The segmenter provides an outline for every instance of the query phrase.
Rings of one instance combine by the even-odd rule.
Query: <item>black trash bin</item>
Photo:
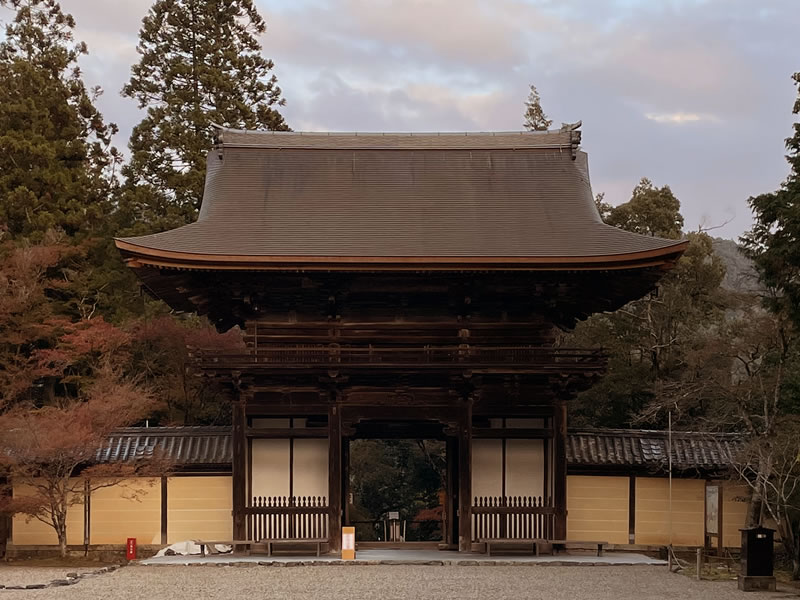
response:
[[[744,591],[768,590],[775,591],[775,578],[773,574],[774,546],[774,530],[763,527],[740,529],[742,533],[741,548],[741,570],[738,581],[740,589]]]

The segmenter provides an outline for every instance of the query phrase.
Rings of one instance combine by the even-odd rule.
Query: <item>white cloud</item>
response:
[[[693,113],[689,112],[657,113],[645,113],[645,117],[649,120],[659,123],[676,124],[683,124],[702,121],[713,122],[718,122],[721,120],[714,115]]]

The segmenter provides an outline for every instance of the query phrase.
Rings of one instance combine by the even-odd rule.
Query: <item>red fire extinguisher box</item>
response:
[[[126,560],[136,560],[136,538],[127,538],[126,549]]]

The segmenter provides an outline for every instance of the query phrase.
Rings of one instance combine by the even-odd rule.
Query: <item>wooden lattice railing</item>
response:
[[[472,509],[472,533],[473,541],[483,541],[489,539],[552,539],[554,523],[554,509],[550,502],[539,496],[502,496],[498,497],[476,497]]]
[[[312,345],[261,346],[246,353],[193,350],[192,356],[197,366],[204,370],[270,368],[323,368],[327,369],[347,367],[394,368],[400,367],[433,368],[449,367],[466,368],[490,367],[531,369],[543,372],[595,372],[604,369],[607,355],[600,349],[555,348],[538,346],[429,346],[411,347]]]
[[[252,506],[246,507],[248,539],[257,541],[271,539],[319,539],[328,537],[328,523],[329,509],[326,497],[316,496],[266,497],[258,496],[253,498]]]

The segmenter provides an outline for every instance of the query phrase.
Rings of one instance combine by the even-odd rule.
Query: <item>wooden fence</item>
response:
[[[257,541],[271,539],[319,539],[328,537],[328,524],[329,508],[325,497],[318,496],[266,497],[259,496],[253,498],[252,506],[246,508],[248,539]]]
[[[472,509],[472,533],[473,541],[481,541],[489,539],[552,539],[554,523],[554,509],[550,502],[539,496],[504,496],[500,497],[475,497]]]

